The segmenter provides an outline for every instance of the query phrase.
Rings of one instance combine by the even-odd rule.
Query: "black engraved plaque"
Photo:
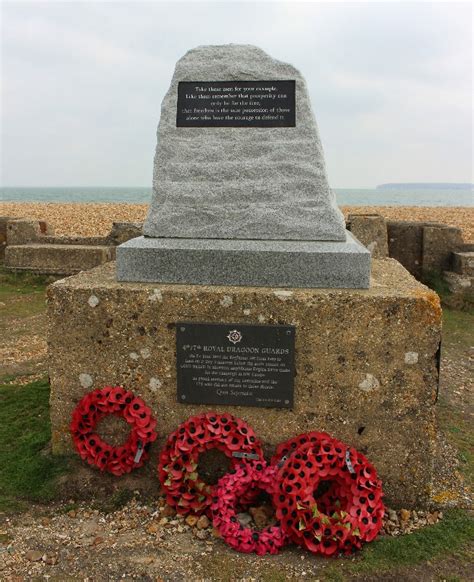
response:
[[[295,80],[287,80],[277,81],[270,81],[200,81],[178,82],[177,127],[295,127]]]
[[[176,326],[177,350],[177,401],[183,403],[289,408],[293,407],[295,326],[272,325],[210,324],[204,323],[177,322]]]

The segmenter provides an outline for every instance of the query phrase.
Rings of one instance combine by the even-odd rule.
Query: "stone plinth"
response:
[[[190,281],[200,285],[231,285],[351,288],[365,288],[369,286],[370,276],[370,253],[347,231],[345,241],[292,241],[189,239],[174,239],[141,237],[132,239],[117,247],[117,280],[122,281],[141,281],[185,284]]]
[[[224,408],[249,422],[264,442],[268,453],[280,441],[307,430],[325,430],[362,451],[377,467],[383,479],[388,504],[418,507],[429,502],[434,464],[436,429],[434,410],[438,378],[436,358],[440,340],[441,311],[437,295],[419,283],[395,260],[374,260],[370,288],[351,290],[319,289],[284,289],[256,287],[157,285],[145,283],[120,283],[115,280],[115,265],[111,263],[55,283],[48,289],[52,435],[53,451],[58,454],[72,450],[68,429],[72,410],[85,392],[109,384],[122,384],[144,398],[156,413],[160,439],[153,449],[149,475],[153,478],[156,455],[167,434],[189,416],[212,407],[179,404],[176,398],[175,325],[177,321],[288,324],[296,325],[296,358],[295,405],[294,410],[229,407]]]

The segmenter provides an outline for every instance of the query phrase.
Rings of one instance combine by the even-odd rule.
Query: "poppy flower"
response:
[[[303,433],[279,444],[276,449],[275,453],[272,458],[270,464],[279,464],[283,457],[287,457],[294,452],[296,449],[309,442],[316,444],[321,442],[321,440],[329,436],[327,433],[313,431],[308,433]]]
[[[129,419],[131,421],[135,421],[133,420],[141,417],[139,416],[146,411],[146,406],[142,399],[135,397],[131,402],[131,403],[127,405],[126,410],[124,414],[125,418]]]

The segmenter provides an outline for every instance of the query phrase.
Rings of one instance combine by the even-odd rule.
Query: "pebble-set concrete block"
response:
[[[463,309],[470,310],[474,305],[474,250],[465,250],[465,251],[452,253],[452,267],[453,271],[443,271],[443,277],[449,288],[451,295],[442,299],[447,306],[457,309]],[[470,248],[470,244],[465,244],[460,248]]]
[[[5,251],[7,244],[7,223],[13,219],[10,217],[0,216],[0,263],[3,263],[4,259]]]
[[[429,274],[435,272],[440,273],[445,270],[450,270],[452,266],[452,253],[460,249],[463,244],[462,232],[460,228],[443,225],[425,225],[423,228],[423,273]]]
[[[121,222],[114,222],[107,238],[110,244],[119,245],[133,238],[141,236],[143,228],[143,223]]]
[[[387,221],[389,256],[400,262],[411,274],[417,278],[421,277],[423,257],[422,241],[423,239],[423,227],[425,223],[420,222],[400,221]]]
[[[384,258],[388,256],[387,226],[384,217],[378,214],[349,214],[347,222],[347,226],[353,236],[355,236],[360,243],[366,247],[374,258]]]
[[[453,267],[452,262],[454,252],[463,250],[464,246],[461,229],[434,222],[387,221],[389,256],[397,260],[419,280],[436,273],[440,275],[444,270],[449,270]]]
[[[454,272],[458,273],[465,276],[474,277],[474,251],[467,251],[463,252],[453,252],[453,268]]]
[[[21,245],[41,241],[45,236],[54,234],[54,229],[47,222],[40,220],[36,220],[15,218],[7,222],[7,245]]]
[[[370,279],[370,253],[347,231],[346,241],[264,241],[201,239],[167,239],[142,237],[133,239],[117,247],[117,280],[122,281],[142,281],[168,283],[188,283],[210,285],[237,285],[294,287],[368,288]]]
[[[419,283],[397,261],[374,259],[370,289],[282,289],[267,287],[176,285],[116,282],[113,262],[55,283],[48,288],[52,437],[53,453],[70,452],[69,424],[72,411],[82,396],[90,390],[112,384],[121,384],[143,397],[153,410],[158,420],[159,440],[152,450],[152,460],[139,478],[156,479],[154,459],[166,436],[190,415],[217,407],[177,403],[175,326],[177,321],[260,324],[287,324],[296,326],[296,350],[295,403],[294,410],[227,406],[223,408],[249,422],[263,441],[268,454],[281,441],[307,430],[325,430],[362,451],[376,466],[384,482],[387,503],[392,506],[419,507],[430,502],[435,463],[436,424],[434,415],[438,381],[437,356],[440,339],[441,311],[437,295]]]
[[[116,247],[99,245],[93,246],[66,244],[36,244],[12,245],[6,246],[5,257],[5,268],[16,271],[26,271],[43,274],[58,275],[71,275],[97,266],[114,259]]]

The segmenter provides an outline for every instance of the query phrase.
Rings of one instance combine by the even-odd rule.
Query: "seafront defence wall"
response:
[[[381,215],[373,213],[350,213],[347,219],[347,227],[372,254],[373,258],[395,258],[417,279],[424,282],[443,277],[454,297],[449,300],[457,307],[473,301],[474,244],[467,244],[463,242],[461,229],[434,222],[400,221],[386,221]],[[56,236],[48,223],[44,221],[0,217],[0,263],[4,263],[6,268],[13,271],[23,271],[60,276],[72,275],[115,259],[115,247],[142,234],[142,223],[115,223],[106,237],[94,237]]]
[[[129,223],[114,223],[108,235],[104,237],[93,237],[55,236],[53,229],[44,221],[0,217],[0,260],[9,271],[24,271],[40,274],[59,276],[66,276],[90,269],[115,259],[115,250],[118,245],[141,234],[141,224]]]

